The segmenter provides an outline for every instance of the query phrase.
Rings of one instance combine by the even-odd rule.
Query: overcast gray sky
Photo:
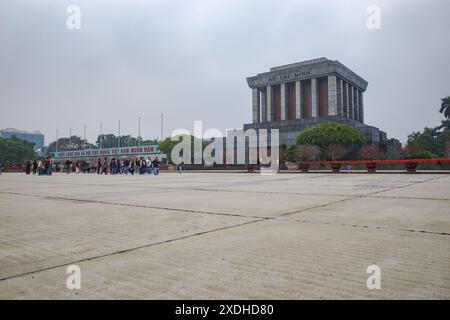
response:
[[[267,70],[271,67],[321,57],[339,61],[370,82],[365,97],[365,122],[386,131],[389,136],[405,140],[408,133],[439,124],[441,116],[438,112],[441,97],[450,95],[450,0],[180,0],[0,0],[0,128],[13,127],[29,130],[41,130],[46,136],[46,144],[54,140],[59,127],[60,136],[68,136],[70,126],[74,134],[83,136],[83,125],[87,124],[88,140],[94,140],[99,132],[99,123],[103,120],[103,132],[117,133],[117,121],[121,118],[122,134],[137,135],[138,116],[142,116],[142,135],[147,138],[160,136],[160,113],[164,113],[166,134],[177,128],[193,129],[193,120],[203,120],[205,128],[242,128],[242,124],[251,122],[251,93],[245,78]],[[366,28],[367,7],[373,3],[381,8],[381,30],[370,30]],[[81,30],[68,30],[66,9],[71,3],[81,7]]]

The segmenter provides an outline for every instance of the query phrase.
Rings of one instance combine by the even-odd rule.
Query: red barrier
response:
[[[435,158],[433,159],[416,159],[394,160],[349,160],[327,161],[303,161],[299,162],[299,169],[303,172],[308,172],[309,168],[309,165],[316,164],[322,165],[326,164],[330,164],[333,172],[339,173],[342,165],[363,164],[367,166],[367,172],[371,173],[375,173],[378,165],[385,164],[404,164],[407,172],[412,173],[416,172],[416,170],[418,163],[445,163],[443,162],[450,163],[450,158]]]
[[[300,161],[300,164],[339,164],[343,165],[350,164],[369,164],[373,163],[382,164],[391,164],[420,163],[425,163],[450,162],[450,158],[435,158],[431,159],[416,159],[394,160],[347,160],[325,161]]]

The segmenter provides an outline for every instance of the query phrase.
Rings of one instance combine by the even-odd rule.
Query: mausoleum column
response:
[[[337,109],[337,80],[336,76],[332,75],[334,76],[328,76],[328,82],[327,80],[328,86],[328,115],[331,116],[335,116],[338,114]]]
[[[286,89],[286,84],[284,83],[283,82],[280,86],[281,104],[281,115],[280,120],[286,120],[287,118],[287,108]]]
[[[258,88],[253,88],[252,91],[252,107],[253,123],[259,123],[260,121],[260,93]]]
[[[354,102],[355,100],[354,109],[354,119],[355,121],[359,121],[359,89],[355,88],[354,93]]]
[[[311,109],[312,113],[311,117],[318,117],[318,104],[317,85],[317,80],[318,79],[315,78],[311,79]]]
[[[272,89],[270,85],[268,86],[267,87],[266,99],[267,111],[266,109],[267,115],[267,121],[269,122],[273,121],[273,104]]]
[[[266,97],[267,92],[263,90],[260,90],[261,94],[261,122],[266,122],[267,120],[267,101]]]
[[[353,107],[354,103],[353,96],[353,86],[349,84],[348,85],[348,118],[350,119],[354,119],[353,110],[354,112]]]
[[[344,100],[343,87],[343,83],[342,79],[338,79],[337,82],[337,113],[339,116],[343,116],[343,106]]]
[[[349,114],[348,107],[349,106],[348,99],[348,84],[347,82],[343,80],[342,82],[343,86],[343,116],[347,118],[348,118]]]
[[[359,93],[359,121],[363,123],[364,123],[364,104],[363,93],[361,90]]]
[[[295,82],[296,104],[296,119],[300,119],[303,118],[302,112],[303,108],[302,106],[303,102],[301,82],[302,81],[298,80]]]

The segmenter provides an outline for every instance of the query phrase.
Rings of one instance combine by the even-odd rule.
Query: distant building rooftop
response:
[[[7,128],[5,129],[1,129],[0,132],[0,137],[6,138],[10,138],[14,136],[20,139],[25,140],[31,142],[35,144],[35,149],[40,149],[44,147],[45,138],[44,134],[37,130],[33,131],[19,130],[21,129],[13,128]]]
[[[0,132],[20,133],[27,134],[31,134],[44,135],[39,130],[31,131],[22,130],[14,128],[7,128],[5,129],[0,129]]]

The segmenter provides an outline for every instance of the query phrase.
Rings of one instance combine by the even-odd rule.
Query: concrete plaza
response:
[[[57,174],[51,177],[27,176],[23,174],[1,174],[0,179],[0,299],[229,299],[413,299],[450,299],[450,175],[426,174],[338,174],[325,173],[262,175],[242,173],[187,173],[163,173],[158,176],[110,176]],[[67,265],[77,264],[81,270],[81,290],[70,290],[66,287]],[[381,268],[381,290],[368,290],[366,268],[374,264]]]

